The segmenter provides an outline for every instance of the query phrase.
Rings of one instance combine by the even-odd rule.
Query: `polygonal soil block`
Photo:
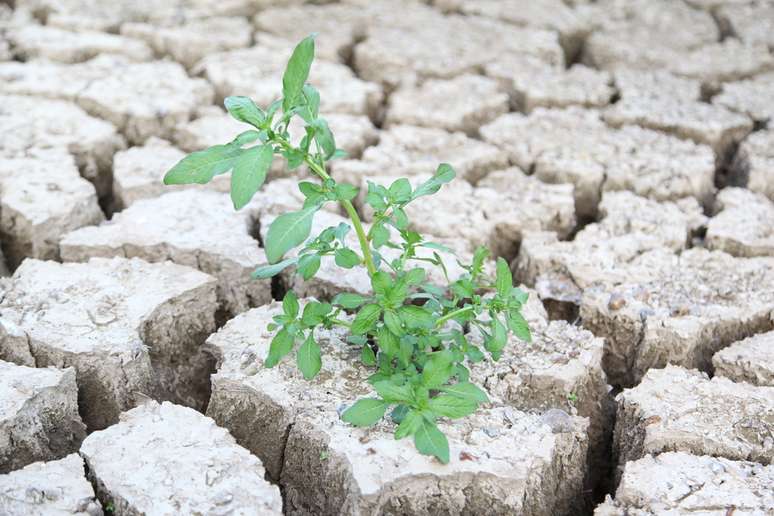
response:
[[[49,462],[37,462],[17,471],[4,475],[0,475],[0,513],[7,516],[53,516],[80,515],[97,516],[103,514],[101,504],[96,499],[93,488],[85,476],[84,463],[78,454],[74,453],[62,459]]]
[[[768,73],[753,78],[737,82],[732,82],[724,84],[720,93],[712,98],[713,104],[747,115],[757,123],[764,126],[769,121],[774,119],[774,73]]]
[[[452,165],[460,178],[475,184],[489,172],[507,167],[508,161],[507,154],[494,146],[470,138],[459,132],[450,133],[441,129],[403,125],[391,127],[380,133],[378,145],[365,149],[361,160],[348,160],[336,161],[331,164],[332,174],[336,180],[359,186],[365,176],[392,176],[399,177],[434,173],[440,163],[445,162]]]
[[[100,199],[110,195],[112,178],[111,167],[114,153],[124,148],[124,141],[111,124],[88,115],[74,103],[36,98],[25,96],[9,95],[0,97],[0,130],[4,135],[0,145],[0,157],[11,158],[27,158],[38,157],[45,158],[55,149],[72,154],[82,176],[94,184]]]
[[[666,69],[678,75],[702,81],[703,90],[710,93],[718,91],[723,83],[742,80],[774,70],[774,58],[766,46],[759,44],[744,44],[733,38],[727,38],[722,41],[697,48],[689,52],[681,53],[671,56],[665,64]]]
[[[576,210],[579,216],[590,217],[595,216],[601,193],[605,191],[629,190],[639,195],[657,200],[675,200],[688,196],[695,197],[701,204],[709,204],[714,190],[715,160],[711,148],[652,131],[632,126],[616,129],[609,128],[602,120],[599,113],[572,107],[564,109],[537,109],[528,116],[513,113],[504,115],[480,129],[484,140],[494,144],[506,151],[511,162],[526,170],[533,170],[537,178],[550,183],[572,183],[575,187]]]
[[[264,46],[259,46],[207,55],[194,69],[195,73],[199,73],[214,85],[218,97],[223,98],[230,95],[243,95],[251,97],[263,109],[281,95],[282,87],[282,76],[293,46],[284,41],[273,41]],[[309,78],[309,83],[319,90],[321,98],[320,110],[323,115],[330,113],[343,113],[376,117],[383,95],[381,86],[359,79],[346,65],[318,60],[313,64]]]
[[[761,386],[769,386],[774,387],[774,331],[753,336],[735,343],[721,350],[713,356],[712,362],[715,375],[725,377],[737,382],[745,382]]]
[[[447,79],[468,73],[476,73],[495,56],[506,56],[512,53],[533,56],[549,64],[563,65],[564,55],[555,32],[535,29],[517,28],[510,24],[492,19],[451,15],[422,26],[421,28],[383,25],[371,29],[364,41],[356,45],[354,52],[354,67],[360,77],[385,84],[391,88],[401,84],[408,85],[420,83],[429,78]]]
[[[719,192],[716,201],[716,207],[720,210],[718,214],[711,218],[707,226],[705,241],[708,248],[720,250],[736,256],[774,256],[774,203],[764,196],[741,188],[726,188]]]
[[[358,364],[359,351],[343,343],[344,332],[319,331],[316,336],[323,350],[323,369],[313,381],[305,381],[290,358],[270,370],[262,366],[272,338],[265,325],[281,310],[279,302],[241,314],[208,340],[208,349],[219,359],[219,372],[213,376],[213,395],[207,413],[234,434],[238,441],[262,459],[271,477],[279,482],[285,492],[286,514],[350,514],[395,512],[415,514],[460,513],[466,511],[491,514],[545,514],[569,512],[581,490],[587,444],[585,419],[566,416],[562,425],[506,407],[487,408],[454,423],[440,422],[440,427],[450,439],[451,461],[447,466],[417,452],[410,440],[394,441],[394,425],[383,421],[371,429],[353,428],[339,419],[339,413],[360,397],[369,395],[371,390],[365,379],[370,372]]]
[[[208,376],[211,365],[206,357],[200,354],[199,346],[215,327],[214,317],[217,304],[215,295],[216,279],[196,270],[169,262],[150,264],[138,259],[94,258],[85,263],[62,264],[28,259],[17,269],[6,290],[0,309],[4,325],[13,329],[0,336],[0,358],[32,366],[72,367],[76,370],[81,414],[90,430],[105,428],[116,421],[120,412],[130,407],[137,396],[160,396],[200,408],[205,405],[209,390]]]
[[[80,177],[72,157],[61,150],[47,152],[46,158],[26,158],[0,159],[0,234],[4,240],[5,254],[11,267],[16,268],[24,258],[57,259],[59,255],[58,243],[62,235],[68,231],[84,226],[99,223],[105,218],[97,202],[97,195],[92,184]]]
[[[770,487],[774,484],[774,466],[764,466],[751,462],[737,461],[707,456],[697,456],[680,452],[670,452],[655,456],[647,455],[643,458],[626,464],[620,484],[616,491],[614,500],[609,498],[595,510],[594,516],[652,515],[661,514],[703,514],[720,516],[730,514],[771,514],[774,510],[774,495]]]
[[[620,468],[629,461],[636,460],[647,454],[658,454],[670,451],[679,451],[700,455],[711,455],[736,460],[748,460],[770,465],[774,456],[774,387],[759,387],[744,383],[735,383],[725,378],[716,377],[711,380],[703,373],[669,365],[664,369],[651,369],[637,387],[625,390],[617,396],[618,408],[614,438],[614,454]]]
[[[142,514],[241,514],[282,515],[282,504],[279,489],[264,480],[265,470],[260,460],[238,445],[228,431],[217,426],[212,420],[191,409],[166,402],[148,402],[121,415],[119,422],[108,429],[93,433],[84,441],[80,452],[86,461],[89,477],[96,487],[98,496],[104,504],[112,503],[115,516]]]
[[[153,59],[153,50],[142,41],[133,38],[93,31],[83,31],[73,32],[59,28],[30,24],[7,32],[7,37],[13,45],[15,54],[25,61],[38,58],[67,63],[75,63],[85,61],[101,54],[118,54],[135,61],[147,61]]]
[[[695,80],[677,76],[664,70],[643,70],[622,68],[613,72],[614,83],[621,99],[627,101],[637,98],[665,98],[677,100],[683,100],[688,102],[701,100],[701,83]]]
[[[76,377],[74,369],[59,370],[54,368],[38,369],[18,365],[0,360],[0,473],[6,473],[37,461],[58,459],[77,450],[85,434],[85,428],[78,413]],[[0,479],[0,509],[3,509],[3,481]]]
[[[643,252],[664,247],[678,252],[685,248],[706,220],[698,203],[692,198],[685,198],[675,202],[659,202],[644,198],[626,191],[604,193],[599,206],[600,221],[585,226],[572,241],[561,241],[556,233],[526,231],[522,240],[518,256],[512,265],[518,280],[534,287],[540,296],[549,306],[552,317],[574,319],[578,309],[583,291],[598,281],[624,281],[623,268]]]
[[[198,269],[218,279],[217,293],[222,310],[231,315],[271,301],[271,280],[253,280],[250,275],[256,266],[266,262],[266,256],[253,236],[257,224],[247,210],[235,211],[228,194],[209,191],[189,189],[165,194],[160,197],[140,200],[102,225],[85,227],[65,235],[60,243],[62,261],[84,262],[93,257],[109,257],[140,258],[149,262],[168,261]]]
[[[736,1],[738,2],[723,2],[728,5],[720,5],[716,12],[716,18],[723,29],[732,34],[743,42],[751,44],[764,44],[774,49],[774,34],[772,34],[772,20],[774,20],[774,6],[766,3],[751,3]]]
[[[444,186],[436,194],[422,198],[408,205],[406,211],[412,228],[418,232],[460,242],[455,248],[464,248],[471,253],[480,245],[488,246],[494,256],[512,257],[516,255],[523,232],[530,230],[553,230],[564,236],[569,235],[576,223],[574,204],[571,185],[550,185],[527,176],[516,167],[491,173],[475,187],[459,178]],[[365,177],[361,183],[361,198],[367,190],[367,180],[388,186],[396,179],[392,177]],[[410,177],[413,188],[430,178],[429,174]],[[372,216],[370,207],[364,206],[364,198],[359,200],[366,219]]]
[[[187,68],[191,67],[208,54],[231,49],[246,47],[251,44],[251,27],[248,21],[241,17],[209,17],[201,19],[189,20],[183,23],[164,24],[160,26],[156,24],[142,23],[125,23],[121,25],[120,34],[145,41],[159,56],[169,56]]]
[[[709,371],[713,353],[729,344],[750,335],[771,329],[774,325],[771,314],[774,309],[774,258],[735,258],[723,252],[693,248],[676,255],[666,250],[655,250],[644,253],[622,269],[622,280],[614,282],[601,281],[585,290],[581,301],[580,314],[585,328],[606,339],[605,369],[613,385],[634,385],[650,367],[662,367],[669,363]]]
[[[659,98],[636,98],[631,100],[625,99],[606,109],[603,116],[606,122],[615,127],[621,127],[625,125],[636,125],[646,128],[669,133],[683,139],[688,139],[710,146],[719,160],[725,157],[726,153],[743,139],[753,128],[753,124],[749,117],[718,106],[701,102],[687,102],[683,100]]]
[[[774,200],[774,130],[765,130],[752,134],[742,142],[732,164],[732,173],[751,190],[766,195],[769,199]]]
[[[385,126],[401,124],[429,127],[435,127],[449,131],[461,131],[470,136],[476,136],[480,126],[489,122],[498,116],[508,111],[508,94],[499,91],[498,85],[494,80],[476,75],[465,75],[448,80],[429,80],[418,87],[405,87],[397,90],[390,96],[385,121]]]

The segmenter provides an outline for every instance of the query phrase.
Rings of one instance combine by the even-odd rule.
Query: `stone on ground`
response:
[[[759,387],[744,383],[735,383],[725,378],[716,377],[711,380],[703,373],[668,365],[665,369],[651,369],[636,388],[624,390],[617,398],[618,406],[613,447],[620,468],[630,461],[637,460],[648,454],[655,455],[672,451],[684,452],[696,455],[709,455],[734,460],[747,460],[770,465],[774,457],[774,387]]]
[[[228,431],[217,426],[212,420],[191,409],[165,402],[150,401],[123,414],[118,423],[107,429],[93,433],[82,443],[81,452],[87,464],[89,477],[95,485],[100,499],[113,505],[115,514],[262,514],[278,516],[282,514],[282,501],[279,489],[264,480],[265,470],[260,460],[238,445]]]
[[[259,106],[265,107],[281,96],[282,75],[291,52],[292,48],[283,41],[273,41],[261,46],[210,54],[197,64],[194,69],[214,85],[218,99],[231,95],[242,95],[251,97]],[[320,111],[324,115],[331,113],[341,113],[376,117],[382,100],[382,89],[377,85],[360,79],[346,66],[340,63],[323,61],[318,60],[313,64],[308,82],[320,91],[321,99]]]
[[[213,89],[205,80],[189,78],[181,64],[167,61],[155,61],[146,63],[128,63],[115,73],[90,82],[77,96],[77,103],[91,114],[107,120],[115,125],[132,144],[141,144],[151,136],[168,137],[176,126],[190,120],[199,106],[213,103]]]
[[[702,102],[687,102],[681,99],[653,98],[635,98],[633,99],[624,99],[604,111],[603,118],[609,124],[615,127],[630,125],[637,125],[645,128],[668,133],[683,139],[687,139],[710,146],[714,151],[716,156],[721,159],[753,129],[753,123],[747,116],[732,112],[722,107]]]
[[[138,200],[157,197],[173,191],[188,189],[210,189],[222,192],[230,192],[230,175],[219,175],[206,185],[164,185],[162,180],[167,171],[183,158],[186,154],[166,141],[152,137],[142,146],[135,146],[115,154],[113,162],[113,193],[114,209],[119,210],[129,207]]]
[[[746,382],[756,385],[774,387],[774,332],[769,332],[750,337],[724,348],[714,355],[712,361],[715,375],[725,377],[737,382]]]
[[[82,62],[102,54],[118,54],[135,61],[147,61],[153,59],[153,52],[149,46],[139,39],[94,31],[85,31],[73,32],[58,28],[39,25],[27,25],[8,32],[7,37],[13,47],[15,55],[24,61],[32,59],[44,59],[66,63],[75,63]]]
[[[499,91],[497,83],[491,79],[475,75],[463,75],[449,80],[429,80],[418,87],[402,87],[390,95],[385,121],[386,126],[400,124],[440,128],[451,132],[460,131],[474,137],[478,132],[479,127],[491,121],[508,110],[508,95]]]
[[[681,452],[667,452],[657,456],[647,455],[641,459],[626,464],[614,500],[610,497],[594,511],[595,516],[651,515],[662,514],[715,514],[720,515],[747,514],[767,514],[774,511],[774,497],[770,488],[774,481],[774,466],[764,466],[754,463],[707,456],[697,456]]]
[[[66,262],[84,262],[93,257],[108,257],[139,258],[149,262],[169,261],[197,269],[218,279],[217,293],[221,308],[232,315],[271,301],[271,280],[253,280],[250,275],[257,265],[266,262],[266,255],[252,235],[258,225],[247,210],[235,211],[229,195],[223,193],[189,189],[165,194],[160,197],[140,200],[102,225],[85,227],[65,235],[60,242],[61,259]]]
[[[54,149],[46,153],[46,159],[28,158],[0,159],[0,234],[3,240],[5,255],[11,267],[15,268],[27,257],[43,259],[57,259],[59,255],[58,243],[63,234],[77,228],[101,222],[105,218],[97,202],[97,197],[94,187],[79,175],[78,170],[72,157],[60,149]]]
[[[248,21],[240,17],[213,17],[190,20],[182,24],[178,22],[160,26],[148,23],[125,23],[121,25],[120,31],[122,35],[145,41],[160,56],[168,56],[188,68],[192,67],[203,58],[212,53],[246,47],[251,44],[251,27]]]
[[[59,460],[47,462],[37,462],[17,471],[4,475],[0,475],[0,513],[9,516],[69,516],[73,515],[98,516],[103,514],[102,507],[96,497],[92,486],[86,478],[83,459],[74,453]]]
[[[774,118],[774,73],[769,73],[754,78],[736,82],[732,82],[724,84],[720,93],[712,99],[712,103],[743,114],[752,118],[756,123],[764,126]]]
[[[16,95],[0,95],[0,130],[4,136],[0,143],[0,157],[11,158],[45,157],[54,150],[60,150],[72,154],[83,177],[93,183],[100,198],[109,196],[111,189],[111,169],[114,153],[124,147],[123,140],[114,127],[109,123],[90,116],[74,103]]]
[[[21,468],[37,461],[60,459],[69,453],[76,452],[85,435],[85,428],[78,413],[78,402],[75,371],[70,368],[62,370],[52,368],[40,369],[18,365],[0,359],[0,474]],[[4,492],[2,476],[0,476],[0,510],[3,509]],[[0,358],[4,358],[0,348]]]
[[[326,331],[316,334],[323,349],[323,369],[313,381],[305,381],[290,358],[271,369],[262,367],[272,335],[264,329],[281,307],[277,303],[239,315],[208,340],[209,350],[218,358],[219,370],[213,378],[213,396],[207,413],[234,434],[238,441],[262,459],[271,478],[279,482],[285,492],[285,513],[324,513],[353,514],[397,511],[414,514],[454,513],[458,512],[544,514],[569,511],[582,486],[586,450],[585,419],[568,417],[564,428],[552,428],[537,415],[529,415],[508,407],[482,409],[472,416],[439,426],[450,439],[450,465],[442,465],[434,459],[418,454],[410,440],[394,441],[394,425],[383,421],[370,429],[354,428],[340,421],[338,412],[359,398],[371,394],[365,378],[370,372],[356,364],[359,351],[343,343],[344,332]]]
[[[720,191],[716,200],[719,213],[710,219],[707,228],[705,241],[708,248],[724,251],[735,256],[749,257],[756,256],[774,256],[774,203],[763,195],[741,188],[727,188]]]
[[[623,281],[625,277],[625,266],[645,251],[664,247],[679,252],[685,248],[706,220],[698,203],[690,197],[676,202],[659,202],[640,197],[630,192],[604,192],[599,208],[600,220],[584,227],[572,241],[561,241],[556,233],[526,231],[520,245],[518,259],[512,264],[518,280],[534,287],[543,301],[547,304],[552,317],[572,319],[576,316],[584,289],[600,281]]]
[[[137,396],[160,396],[200,408],[204,407],[209,389],[208,377],[210,364],[199,352],[199,346],[215,328],[215,279],[196,270],[171,263],[151,264],[138,259],[111,259],[93,258],[89,262],[61,264],[28,259],[15,272],[0,303],[0,313],[5,326],[15,328],[13,333],[5,332],[0,341],[0,357],[39,367],[73,367],[76,371],[82,417],[90,430],[104,428],[116,422],[120,413],[131,407]]]
[[[774,309],[774,258],[736,258],[723,252],[694,248],[677,255],[666,249],[658,249],[643,253],[621,269],[620,277],[613,281],[600,281],[583,291],[580,313],[584,326],[595,334],[606,339],[605,369],[613,385],[633,385],[651,368],[664,366],[668,363],[709,371],[712,355],[721,348],[750,335],[771,329],[774,325],[771,314]]]
[[[754,132],[742,142],[732,165],[732,173],[738,177],[752,191],[764,194],[770,199],[774,200],[774,130]]]
[[[716,12],[716,17],[721,25],[727,31],[745,43],[766,45],[774,50],[774,6],[769,3],[746,3],[724,2],[729,5],[720,5]]]
[[[441,129],[400,125],[381,132],[378,145],[365,149],[360,161],[350,160],[335,161],[331,164],[334,178],[358,186],[365,176],[393,176],[400,177],[434,173],[440,163],[447,162],[453,166],[459,178],[475,183],[492,171],[505,168],[508,164],[508,159],[505,153],[494,146],[468,137],[461,132],[450,133]]]
[[[709,203],[714,191],[714,157],[710,148],[653,131],[632,126],[616,129],[609,128],[602,120],[598,112],[571,107],[561,110],[540,108],[529,115],[513,113],[503,115],[480,130],[484,140],[503,149],[512,163],[526,170],[533,170],[534,177],[550,183],[572,183],[575,187],[576,210],[579,217],[595,216],[601,193],[607,191],[629,190],[639,195],[661,201],[675,200],[688,196],[695,197],[702,204]]]
[[[622,100],[628,101],[635,99],[658,99],[663,98],[688,102],[699,101],[701,97],[701,83],[696,80],[677,76],[664,70],[640,70],[623,68],[613,72],[614,83]]]

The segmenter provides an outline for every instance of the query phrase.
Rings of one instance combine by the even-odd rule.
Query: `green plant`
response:
[[[263,110],[246,97],[227,97],[224,105],[234,118],[253,126],[226,145],[218,145],[185,157],[164,176],[165,184],[206,183],[216,175],[231,171],[231,197],[236,210],[246,205],[261,186],[276,154],[283,157],[291,171],[305,164],[317,182],[300,181],[298,187],[306,199],[301,210],[280,215],[271,223],[264,244],[269,264],[258,268],[253,277],[268,278],[295,264],[297,272],[307,281],[317,273],[323,257],[332,257],[341,268],[365,267],[371,280],[372,296],[343,292],[328,302],[310,301],[302,309],[296,295],[290,290],[282,300],[283,313],[275,317],[269,329],[275,333],[264,365],[271,368],[296,348],[296,362],[305,379],[313,379],[322,367],[321,349],[315,339],[315,328],[348,327],[350,345],[360,346],[362,364],[375,369],[369,380],[379,397],[359,400],[344,412],[341,419],[356,426],[369,426],[381,420],[391,406],[396,439],[412,437],[418,450],[447,464],[449,457],[448,441],[436,424],[437,418],[461,418],[474,412],[487,398],[484,391],[469,381],[468,365],[485,359],[485,350],[495,361],[499,358],[511,332],[523,340],[530,341],[530,330],[520,311],[528,295],[514,286],[508,264],[499,257],[494,279],[484,272],[489,252],[483,247],[476,250],[471,263],[461,264],[466,273],[452,282],[439,253],[452,253],[447,247],[426,240],[412,229],[404,208],[419,198],[433,194],[456,176],[450,164],[441,164],[433,176],[415,188],[403,177],[386,186],[369,183],[364,202],[374,210],[373,222],[367,232],[351,201],[359,194],[356,186],[336,182],[328,173],[326,163],[342,155],[325,120],[319,116],[320,94],[307,81],[314,54],[314,36],[302,40],[292,54],[283,77],[283,97]],[[330,201],[340,203],[352,223],[327,228],[309,240],[314,214]],[[287,129],[293,116],[302,118],[306,130],[298,145],[292,144]],[[443,288],[428,281],[424,267],[438,267],[448,282]],[[464,328],[477,328],[483,336],[484,351],[468,340]],[[348,248],[345,237],[353,227],[358,238],[359,250]],[[286,252],[301,246],[295,257],[285,258]],[[344,315],[354,310],[354,318]]]

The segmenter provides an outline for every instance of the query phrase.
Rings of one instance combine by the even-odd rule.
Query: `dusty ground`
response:
[[[0,0],[0,514],[428,514],[764,515],[774,513],[774,67],[774,0],[344,0],[337,2],[290,0]],[[292,367],[262,368],[271,335],[264,328],[285,288],[319,298],[369,289],[365,273],[343,274],[325,262],[315,280],[304,285],[290,271],[273,282],[248,280],[250,269],[266,260],[260,239],[272,218],[303,201],[278,162],[261,194],[239,214],[230,208],[228,177],[201,188],[163,187],[160,177],[186,153],[231,140],[242,128],[221,109],[223,97],[239,93],[266,105],[279,93],[283,68],[293,44],[312,31],[320,34],[311,80],[322,92],[322,109],[348,158],[332,164],[334,177],[362,186],[367,179],[404,176],[418,182],[442,160],[454,164],[460,179],[411,211],[416,228],[465,256],[482,243],[510,261],[517,281],[529,287],[533,344],[512,343],[500,362],[474,368],[474,380],[488,390],[492,404],[466,420],[442,424],[451,441],[452,461],[446,466],[418,454],[408,442],[394,442],[388,422],[367,431],[346,426],[337,415],[369,388],[338,333],[319,335],[326,354],[322,373],[310,384]],[[343,220],[332,210],[317,217],[321,229]]]

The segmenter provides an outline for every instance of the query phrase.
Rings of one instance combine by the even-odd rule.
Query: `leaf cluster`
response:
[[[485,271],[489,253],[484,247],[477,249],[469,263],[458,262],[465,274],[450,279],[445,261],[455,259],[453,251],[414,232],[405,207],[416,200],[436,193],[456,176],[452,166],[442,163],[428,180],[414,187],[405,177],[383,186],[370,181],[362,195],[357,187],[335,181],[327,172],[327,162],[345,154],[336,148],[335,139],[325,119],[319,116],[320,93],[307,82],[314,56],[314,35],[299,42],[288,63],[282,80],[282,97],[263,109],[246,97],[227,97],[225,106],[233,118],[252,126],[229,143],[190,154],[171,169],[163,179],[166,184],[206,183],[217,175],[231,171],[231,198],[236,209],[244,208],[261,187],[276,156],[284,160],[291,171],[305,164],[314,181],[300,181],[298,187],[305,199],[301,209],[279,215],[270,224],[264,244],[268,263],[255,269],[254,278],[269,278],[292,266],[305,281],[317,275],[323,259],[332,259],[341,269],[366,268],[373,291],[368,295],[341,292],[328,302],[309,301],[302,304],[291,290],[284,296],[281,314],[275,316],[268,329],[274,333],[264,365],[271,368],[295,351],[296,364],[306,379],[312,380],[323,367],[322,353],[315,331],[343,326],[349,330],[348,345],[357,347],[363,367],[372,369],[368,380],[377,396],[358,400],[341,415],[343,420],[355,426],[373,426],[390,410],[397,439],[412,438],[419,452],[437,457],[443,464],[449,462],[449,444],[437,423],[444,418],[454,419],[468,416],[489,400],[483,390],[470,381],[470,366],[488,357],[498,361],[512,333],[523,341],[530,341],[529,326],[520,312],[528,296],[514,286],[510,270],[504,259],[497,259],[494,278]],[[310,239],[315,214],[328,202],[340,203],[352,223],[326,228]],[[373,211],[373,223],[366,229],[352,203],[359,194]],[[287,127],[295,116],[304,121],[304,133],[298,144],[293,144]],[[470,328],[477,328],[484,340],[481,348],[467,338]],[[348,236],[354,230],[359,248],[352,247]]]

